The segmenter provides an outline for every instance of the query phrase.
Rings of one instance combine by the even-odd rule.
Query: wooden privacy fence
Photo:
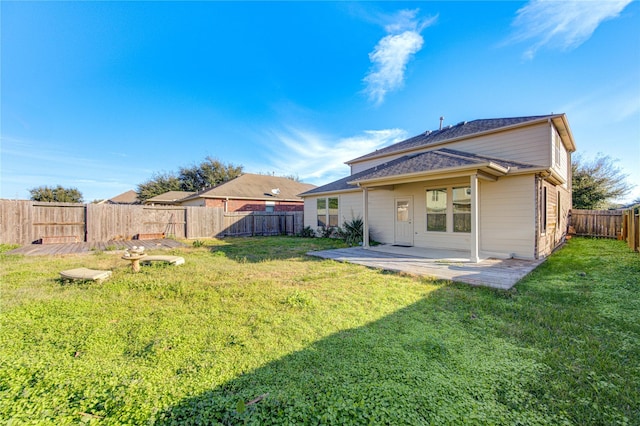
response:
[[[222,236],[277,235],[293,235],[299,233],[303,227],[303,217],[302,212],[282,214],[280,213],[255,212],[250,213],[238,212],[233,213],[224,213],[224,229]]]
[[[59,203],[47,203],[19,200],[0,200],[0,243],[13,244],[27,244],[38,241],[47,242],[65,242],[84,241],[91,242],[132,239],[139,234],[163,234],[170,237],[191,239],[238,235],[291,235],[299,233],[303,227],[303,212],[275,212],[225,213],[222,208],[174,206],[159,206]]]
[[[574,234],[580,236],[588,236],[612,238],[618,238],[621,233],[622,227],[622,210],[580,210],[572,209],[570,223],[574,230]]]
[[[570,223],[573,235],[611,238],[615,238],[625,240],[631,249],[635,251],[639,251],[640,240],[639,233],[640,227],[638,209],[616,210],[571,210],[571,216]]]

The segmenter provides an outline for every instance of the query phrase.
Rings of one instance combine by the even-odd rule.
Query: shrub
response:
[[[337,234],[347,245],[352,246],[358,245],[362,243],[363,239],[364,222],[362,218],[358,217],[346,222],[344,222],[342,227],[338,228]]]
[[[316,235],[315,231],[309,226],[306,226],[304,229],[299,232],[298,236],[304,238],[314,238]]]
[[[194,240],[192,244],[194,248],[199,248],[204,246],[204,241],[200,240]]]
[[[320,227],[320,232],[323,238],[335,238],[338,234],[338,229],[340,228],[332,227]]]

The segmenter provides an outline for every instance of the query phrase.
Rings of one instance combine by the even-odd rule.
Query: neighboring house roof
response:
[[[346,164],[354,163],[378,157],[401,152],[408,151],[442,143],[450,142],[454,140],[478,136],[485,133],[489,133],[504,130],[511,127],[518,127],[552,119],[557,122],[564,117],[564,114],[553,114],[549,115],[487,119],[480,119],[468,122],[462,122],[452,126],[445,126],[442,130],[427,131],[421,134],[349,161]],[[568,130],[568,123],[564,122]]]
[[[116,196],[106,200],[107,203],[114,204],[136,204],[141,203],[135,190],[130,190]]]
[[[194,194],[181,201],[191,200],[198,198],[220,198],[285,201],[304,201],[297,195],[303,192],[313,189],[316,185],[298,182],[288,178],[266,175],[250,174],[246,173],[236,178],[216,186]]]
[[[539,166],[491,157],[478,155],[450,149],[440,149],[416,154],[407,155],[371,168],[304,193],[303,196],[329,192],[346,191],[359,189],[357,184],[367,182],[386,179],[394,177],[407,177],[413,175],[423,175],[427,173],[439,173],[455,170],[478,169],[495,176],[503,175],[511,171],[533,169]]]
[[[178,191],[169,191],[164,193],[150,198],[144,201],[144,204],[150,204],[154,203],[163,204],[171,204],[180,201],[186,197],[193,195],[196,192]]]

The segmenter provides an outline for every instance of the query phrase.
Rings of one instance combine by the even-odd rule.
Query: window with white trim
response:
[[[452,198],[453,206],[453,232],[471,232],[471,187],[459,187],[457,188],[453,188],[453,194]]]
[[[317,226],[325,228],[328,227],[337,227],[339,219],[339,201],[337,197],[331,197],[327,198],[317,198]]]
[[[556,167],[560,167],[561,163],[561,140],[558,134],[555,134],[554,141],[554,164]]]
[[[426,230],[429,232],[460,232],[471,233],[471,186],[465,186],[463,187],[453,187],[433,189],[427,189],[426,194]]]
[[[446,224],[447,212],[447,188],[442,189],[434,189],[426,191],[426,205],[427,227],[427,231],[446,232],[447,228]]]

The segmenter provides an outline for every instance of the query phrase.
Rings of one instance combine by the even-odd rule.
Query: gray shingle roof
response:
[[[200,198],[238,198],[242,199],[303,201],[297,196],[302,192],[315,188],[315,185],[295,181],[288,178],[269,175],[261,175],[247,173],[228,181],[190,196],[189,199]]]
[[[181,191],[169,191],[147,199],[144,203],[146,204],[155,203],[173,203],[191,195],[195,194],[195,192]]]
[[[356,162],[381,155],[423,147],[453,139],[469,136],[476,134],[525,123],[542,120],[554,117],[557,115],[543,115],[541,116],[534,116],[488,119],[480,119],[468,122],[462,122],[454,126],[447,126],[440,130],[428,131],[421,134],[349,161],[348,163]]]
[[[485,156],[449,149],[439,149],[416,154],[406,155],[394,160],[379,165],[306,192],[302,195],[311,195],[319,193],[342,191],[357,189],[357,185],[348,182],[356,182],[407,175],[416,173],[441,171],[449,169],[479,166],[492,163],[507,169],[512,168],[524,169],[538,167],[534,165]]]
[[[137,194],[134,190],[130,190],[109,199],[107,202],[113,204],[139,204],[140,202]]]
[[[536,167],[533,165],[520,163],[448,149],[441,149],[402,157],[396,162],[390,162],[383,167],[379,166],[369,170],[364,175],[349,181],[363,181],[381,178],[408,175],[422,172],[433,171],[442,171],[448,169],[480,166],[489,163],[493,163],[506,169],[516,167],[520,169]]]

